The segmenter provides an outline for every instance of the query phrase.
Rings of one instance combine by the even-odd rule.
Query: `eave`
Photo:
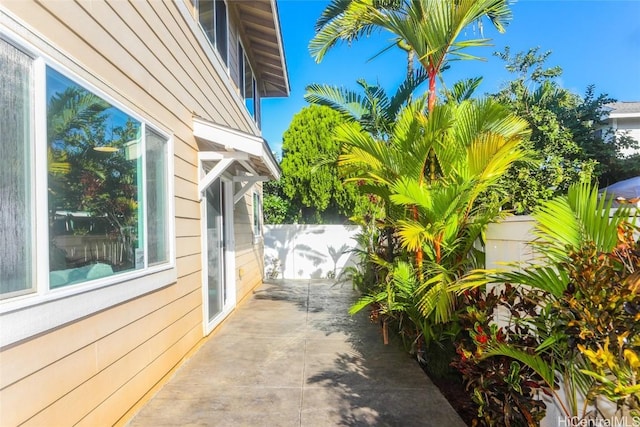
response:
[[[250,51],[254,64],[255,72],[261,85],[261,93],[263,97],[289,97],[290,89],[282,38],[277,7],[275,0],[229,0],[228,4],[235,12],[239,19],[238,23],[244,44],[245,50]]]

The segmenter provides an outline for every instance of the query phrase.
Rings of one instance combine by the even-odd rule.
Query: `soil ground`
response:
[[[477,414],[477,405],[472,401],[469,390],[466,390],[461,377],[457,372],[453,371],[444,377],[437,377],[426,372],[431,380],[439,389],[444,396],[468,426],[472,426]]]

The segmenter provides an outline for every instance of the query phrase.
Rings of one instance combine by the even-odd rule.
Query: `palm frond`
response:
[[[597,187],[588,183],[575,184],[569,189],[567,197],[569,205],[571,206],[581,224],[584,233],[583,237],[583,241],[588,240],[592,241],[596,244],[596,248],[603,252],[609,252],[616,246],[618,237],[617,233],[620,223],[629,217],[629,209],[624,207],[616,210],[611,216],[611,207],[613,200],[605,195],[599,196]]]
[[[538,245],[544,245],[547,252],[554,260],[567,260],[567,248],[578,248],[590,241],[595,243],[597,249],[602,252],[610,252],[617,243],[617,233],[620,223],[629,217],[629,209],[619,209],[611,215],[611,200],[604,195],[600,197],[596,186],[585,183],[572,185],[569,189],[567,196],[559,197],[544,203],[534,211],[533,216],[538,222],[533,233],[539,238]]]
[[[322,31],[322,28],[330,22],[338,17],[346,11],[349,5],[353,0],[332,0],[322,13],[316,22],[315,27],[316,32]]]
[[[395,117],[403,106],[407,102],[418,87],[423,83],[428,80],[428,75],[424,68],[420,67],[409,77],[403,81],[391,99],[389,105],[389,112],[390,116]]]
[[[498,343],[491,346],[483,353],[482,358],[487,358],[495,356],[505,356],[516,360],[533,369],[545,382],[551,389],[555,388],[555,364],[546,362],[543,358],[536,354],[532,354],[526,351],[518,349],[513,346],[501,343]]]
[[[474,78],[469,78],[461,80],[455,83],[451,89],[452,90],[445,90],[444,93],[447,102],[451,102],[459,104],[464,101],[470,99],[482,81],[482,77],[476,77]]]
[[[508,282],[513,284],[517,284],[529,286],[533,288],[542,290],[550,293],[557,298],[561,298],[569,282],[569,277],[567,272],[563,269],[558,270],[551,267],[541,266],[537,267],[527,268],[522,271],[515,271],[499,273],[495,277],[495,282]]]
[[[445,272],[440,271],[425,282],[420,284],[418,288],[418,293],[419,297],[418,304],[418,308],[425,317],[433,316],[435,323],[444,323],[450,320],[455,307],[455,294],[449,291],[448,286],[449,281],[448,276]]]
[[[359,121],[368,111],[361,96],[351,90],[334,86],[319,84],[311,84],[306,87],[306,92],[303,98],[308,102],[329,107],[339,112],[350,119]]]

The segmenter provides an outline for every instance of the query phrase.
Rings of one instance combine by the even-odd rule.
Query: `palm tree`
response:
[[[335,86],[316,84],[309,85],[304,98],[309,102],[329,107],[342,114],[345,120],[351,124],[356,132],[364,131],[377,144],[387,145],[392,143],[393,131],[402,108],[410,102],[413,92],[428,79],[424,70],[417,70],[407,77],[404,82],[400,85],[393,96],[389,97],[384,89],[377,85],[372,85],[361,79],[356,82],[362,90],[360,92]],[[387,251],[386,257],[389,262],[393,261],[394,255],[394,246],[393,241],[394,229],[392,224],[388,223],[384,227],[384,235]],[[386,210],[394,209],[388,198],[388,191],[384,191],[384,187],[376,186],[372,188],[365,186],[363,191],[380,196]],[[345,168],[341,168],[345,178],[352,176],[352,172]],[[332,162],[338,159],[325,159]]]
[[[487,17],[500,32],[504,32],[506,23],[511,19],[511,13],[506,0],[333,0],[316,23],[316,34],[310,43],[309,48],[316,61],[321,61],[327,51],[341,41],[351,42],[379,30],[386,30],[396,36],[392,46],[396,45],[409,52],[408,74],[411,73],[414,55],[426,71],[429,83],[428,113],[434,111],[436,100],[436,80],[440,73],[447,65],[450,55],[457,59],[478,59],[463,50],[473,47],[489,46],[489,39],[481,38],[457,41],[463,30],[474,22],[481,26],[483,17]],[[434,151],[428,151],[422,161],[424,171],[428,170],[430,181],[436,180],[436,161]],[[421,275],[423,257],[422,248],[416,248],[416,264]],[[417,211],[412,207],[414,219],[417,219]]]
[[[488,222],[498,215],[498,211],[488,211],[479,205],[478,199],[483,193],[491,190],[514,162],[526,159],[527,153],[522,144],[529,136],[527,122],[511,114],[502,105],[490,100],[467,100],[462,102],[439,105],[429,114],[426,110],[426,99],[422,98],[406,106],[400,113],[392,131],[389,144],[381,144],[354,124],[345,124],[337,128],[336,136],[345,146],[337,164],[353,173],[351,180],[361,180],[409,214],[391,218],[403,248],[412,252],[424,249],[427,260],[427,267],[417,271],[420,278],[420,307],[426,318],[433,313],[437,322],[446,322],[452,313],[455,299],[450,287],[459,280],[478,279],[478,274],[465,275],[469,269],[480,266],[474,256],[474,244]],[[426,182],[424,178],[424,161],[429,152],[433,152],[440,167],[438,180]]]
[[[319,84],[312,84],[307,86],[304,98],[311,103],[327,106],[342,114],[345,119],[358,122],[364,130],[380,141],[388,141],[390,132],[399,113],[404,105],[411,100],[412,95],[419,86],[427,80],[427,76],[424,70],[418,70],[409,75],[391,98],[381,86],[368,84],[363,78],[356,81],[362,93],[341,87]]]
[[[458,40],[459,36],[470,24],[477,23],[481,28],[483,18],[487,17],[500,32],[504,32],[511,15],[507,0],[392,0],[388,1],[368,0],[333,0],[316,23],[316,34],[310,43],[309,48],[316,61],[320,62],[328,51],[339,42],[351,42],[380,30],[386,30],[395,36],[393,44],[415,54],[417,60],[427,72],[429,81],[429,97],[428,108],[431,112],[435,106],[436,94],[436,80],[441,71],[446,67],[451,55],[456,59],[479,59],[464,50],[474,47],[489,46],[489,39],[481,38]]]

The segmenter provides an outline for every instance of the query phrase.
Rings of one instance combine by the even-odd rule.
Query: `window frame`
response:
[[[33,59],[32,100],[33,104],[29,146],[31,166],[30,199],[34,208],[29,220],[35,227],[30,239],[33,248],[31,264],[35,267],[32,277],[33,286],[26,292],[14,293],[0,300],[0,322],[8,327],[0,328],[0,347],[22,340],[175,283],[177,279],[176,260],[174,176],[174,139],[172,134],[162,127],[139,115],[107,93],[109,87],[106,83],[102,85],[105,89],[101,89],[81,76],[80,72],[92,75],[88,70],[80,68],[75,72],[8,30],[3,28],[0,38]],[[48,66],[141,123],[143,134],[148,129],[165,139],[166,161],[163,172],[167,174],[165,207],[166,213],[167,262],[151,265],[148,260],[148,249],[145,245],[145,268],[127,271],[105,277],[51,289],[49,281],[49,245],[36,244],[50,239],[48,220],[48,185],[46,71]],[[147,177],[145,169],[144,176],[145,183],[142,193],[143,213],[147,215]],[[146,246],[149,224],[145,220],[144,230]]]
[[[260,115],[261,106],[256,75],[250,61],[243,44],[239,37],[238,40],[238,59],[238,81],[237,83],[240,95],[244,106],[246,110],[256,126],[260,129],[261,127],[261,113]],[[245,93],[246,83],[245,79],[246,75],[246,67],[248,64],[252,79],[251,86],[252,90],[253,114],[246,105],[248,98]]]
[[[230,75],[230,38],[230,29],[229,8],[226,0],[211,0],[213,4],[213,29],[214,39],[212,40],[208,35],[207,31],[203,26],[200,20],[200,2],[203,0],[192,0],[192,5],[194,9],[195,16],[195,20],[202,33],[216,55],[221,64],[223,64],[227,74]],[[216,4],[218,1],[222,1],[225,7],[225,18],[226,60],[218,50],[217,29],[217,13]]]
[[[253,243],[255,244],[260,243],[263,239],[263,220],[264,216],[263,213],[263,209],[262,194],[258,189],[254,189],[252,193],[252,198],[253,222],[252,226],[253,234]]]
[[[233,101],[243,116],[252,133],[256,135],[260,135],[260,128],[256,123],[251,115],[246,111],[246,107],[244,101],[241,97],[236,83],[231,77],[231,70],[223,64],[219,55],[214,53],[215,51],[208,40],[198,21],[198,17],[197,10],[189,3],[178,1],[175,4],[187,24],[189,29],[196,39],[213,68],[222,79],[222,83],[231,95]],[[231,22],[232,18],[228,12],[228,21]]]

